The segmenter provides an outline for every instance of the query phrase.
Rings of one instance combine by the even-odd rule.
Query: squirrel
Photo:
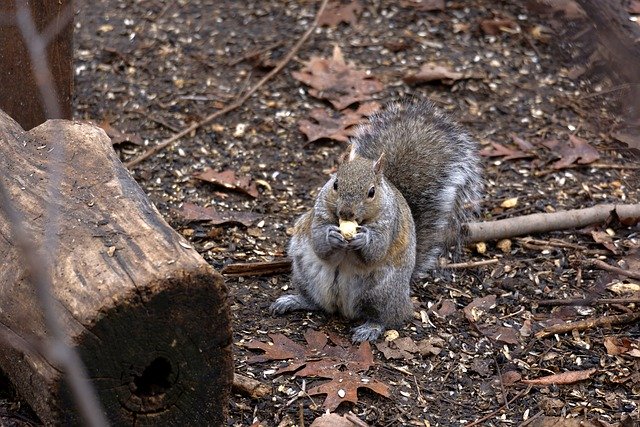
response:
[[[459,249],[467,233],[464,224],[475,214],[482,187],[480,160],[476,143],[457,125],[427,101],[392,102],[381,112],[370,117],[369,123],[360,126],[350,141],[351,148],[339,165],[337,171],[319,191],[313,207],[297,220],[287,251],[292,261],[292,284],[299,293],[281,296],[269,308],[274,315],[294,310],[323,310],[328,313],[338,313],[349,319],[360,319],[366,321],[353,330],[352,342],[375,341],[388,327],[398,327],[414,313],[410,295],[411,284],[419,280],[436,267],[439,256],[453,246]],[[356,228],[347,232],[342,226],[345,222],[356,223]]]

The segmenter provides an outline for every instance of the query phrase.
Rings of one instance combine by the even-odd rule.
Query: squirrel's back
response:
[[[382,112],[372,116],[369,123],[361,127],[351,141],[356,154],[374,160],[384,153],[384,164],[385,177],[397,187],[405,198],[411,210],[416,225],[417,255],[414,278],[423,277],[427,271],[435,267],[440,254],[452,246],[458,247],[463,243],[466,231],[463,226],[476,213],[482,187],[480,160],[476,144],[465,131],[436,109],[432,103],[425,101],[389,104]]]

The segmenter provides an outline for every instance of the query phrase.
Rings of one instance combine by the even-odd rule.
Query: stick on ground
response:
[[[612,326],[634,322],[640,320],[640,312],[631,313],[593,318],[580,321],[572,322],[550,326],[535,334],[535,337],[539,339],[544,338],[551,335],[569,332],[573,330],[577,330],[580,331],[597,327],[606,326]]]
[[[640,218],[640,204],[626,205],[604,204],[588,208],[549,213],[539,213],[501,220],[468,224],[470,242],[478,242],[503,239],[524,235],[542,233],[553,231],[578,228],[597,223],[604,222],[614,210],[622,221]]]

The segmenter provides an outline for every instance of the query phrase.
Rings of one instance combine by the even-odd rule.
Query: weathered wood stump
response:
[[[27,132],[0,110],[0,180],[9,191],[15,207],[24,217],[28,230],[39,246],[42,241],[45,227],[51,227],[46,218],[46,204],[56,203],[61,211],[56,233],[60,239],[57,252],[53,255],[52,292],[59,303],[58,311],[70,342],[80,353],[108,418],[114,425],[223,425],[233,374],[230,324],[226,289],[220,277],[163,219],[119,161],[105,133],[94,125],[62,120],[51,120]],[[0,345],[0,365],[20,393],[47,425],[73,425],[81,422],[63,374],[42,354],[23,354],[3,341]],[[47,338],[47,329],[20,253],[13,242],[10,225],[0,209],[0,327],[17,339]],[[59,196],[53,201],[48,193],[49,166],[52,150],[65,149]]]

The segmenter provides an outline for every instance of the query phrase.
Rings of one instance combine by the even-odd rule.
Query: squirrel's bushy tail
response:
[[[482,184],[480,161],[476,143],[462,129],[434,107],[430,102],[413,100],[408,102],[389,104],[382,112],[372,116],[369,124],[363,126],[352,140],[353,148],[358,155],[375,160],[384,152],[384,173],[387,179],[401,191],[411,209],[416,228],[417,255],[414,279],[422,277],[430,270],[436,267],[439,256],[454,246],[457,251],[464,242],[467,233],[464,224],[475,216],[481,194]]]

